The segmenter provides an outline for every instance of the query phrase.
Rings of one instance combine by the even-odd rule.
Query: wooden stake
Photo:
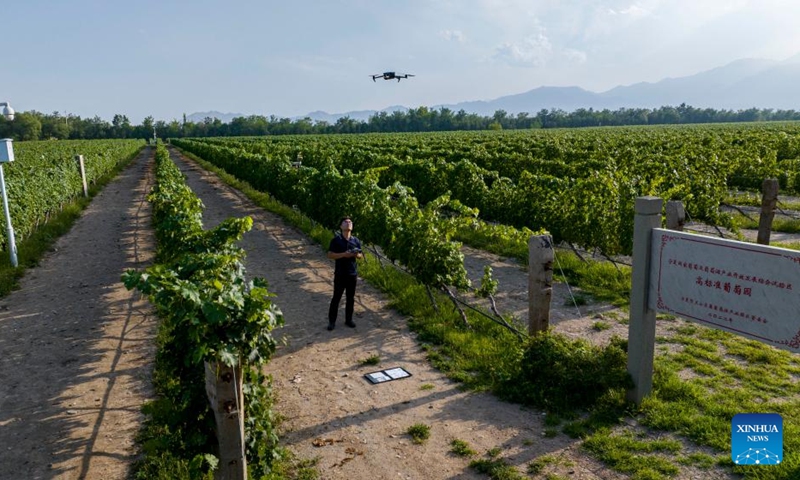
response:
[[[769,245],[772,226],[777,203],[779,184],[777,179],[765,179],[762,185],[762,202],[758,233],[757,239],[757,243],[764,245]]]
[[[219,449],[219,465],[215,475],[215,480],[247,480],[247,469],[244,442],[244,402],[242,388],[243,384],[241,363],[235,367],[229,367],[219,362],[211,363],[205,361],[206,392],[215,417]]]
[[[552,237],[548,235],[531,236],[528,243],[529,249],[529,286],[528,290],[529,296],[529,334],[533,335],[538,332],[546,331],[549,327],[549,317],[552,292],[552,275],[554,256]]]

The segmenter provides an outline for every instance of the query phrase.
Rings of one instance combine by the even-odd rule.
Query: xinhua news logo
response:
[[[782,417],[778,414],[743,413],[734,416],[731,423],[732,436],[731,443],[731,457],[733,462],[738,465],[779,465],[783,459],[783,424]]]

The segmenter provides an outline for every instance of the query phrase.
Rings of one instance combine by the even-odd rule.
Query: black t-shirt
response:
[[[351,235],[348,241],[340,234],[338,234],[331,240],[328,251],[335,253],[343,253],[353,249],[361,249],[361,243],[357,237]],[[357,270],[356,257],[351,258],[341,258],[335,260],[335,275],[357,275]]]

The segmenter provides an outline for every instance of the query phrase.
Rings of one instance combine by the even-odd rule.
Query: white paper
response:
[[[367,375],[370,380],[375,383],[379,383],[392,380],[393,379],[386,375],[382,372],[376,372]]]
[[[398,367],[393,369],[385,370],[384,373],[394,379],[402,378],[410,376],[410,374],[401,368]]]

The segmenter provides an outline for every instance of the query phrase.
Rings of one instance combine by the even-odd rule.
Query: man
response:
[[[352,328],[356,326],[353,321],[354,301],[357,279],[357,259],[363,258],[361,251],[361,243],[358,238],[352,235],[353,223],[350,217],[343,217],[340,222],[341,233],[337,235],[331,240],[327,254],[327,258],[335,260],[334,283],[334,291],[329,310],[329,323],[327,328],[329,331],[334,330],[342,294],[346,292],[345,315],[345,325]]]

